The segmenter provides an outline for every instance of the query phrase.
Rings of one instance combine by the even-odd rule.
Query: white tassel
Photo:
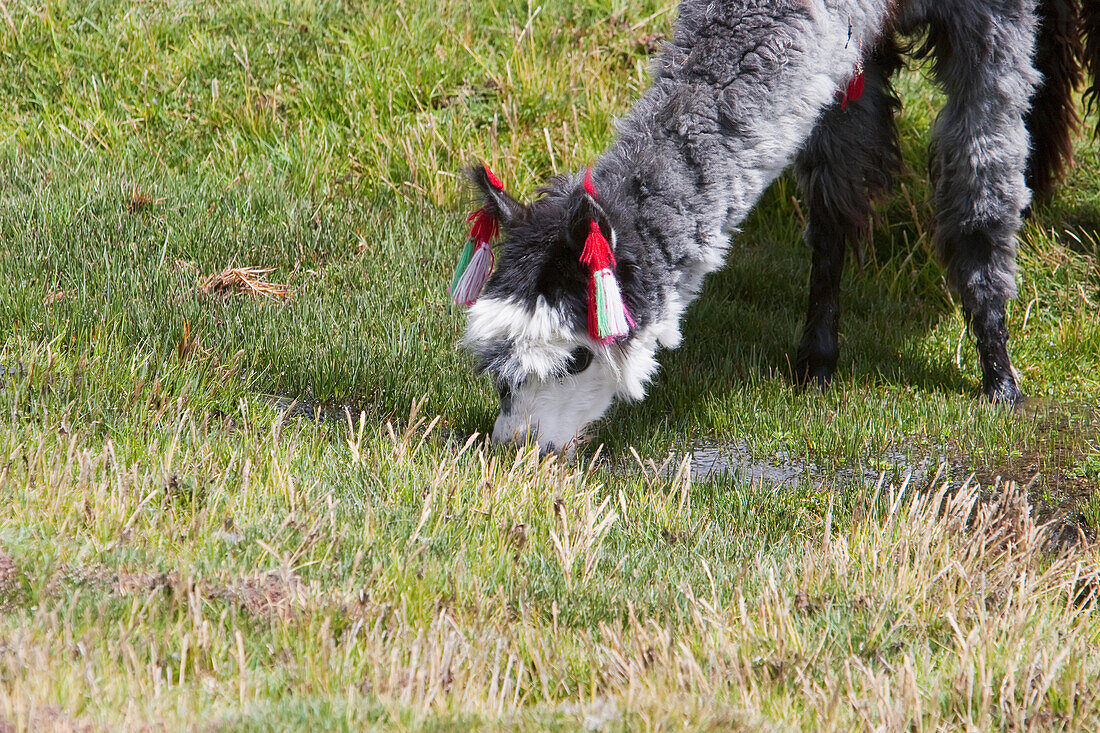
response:
[[[470,261],[461,274],[451,291],[451,297],[456,304],[469,306],[476,302],[492,272],[495,262],[495,258],[488,242],[479,242],[476,246]]]
[[[598,341],[607,342],[626,335],[634,324],[624,304],[616,276],[610,268],[602,268],[593,274],[594,293],[589,294],[594,298],[595,307],[594,312],[596,323],[590,324],[590,332],[594,330]],[[592,329],[592,324],[597,328]]]

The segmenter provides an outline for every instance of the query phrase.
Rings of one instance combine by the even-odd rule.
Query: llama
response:
[[[1015,237],[1032,196],[1025,177],[1047,192],[1066,165],[1076,112],[1070,100],[1085,51],[1073,46],[1065,22],[1078,23],[1076,0],[991,0],[682,0],[673,37],[655,61],[652,84],[617,126],[617,138],[588,170],[552,179],[531,204],[519,203],[484,165],[472,168],[469,175],[485,197],[451,291],[456,301],[471,305],[463,343],[498,389],[501,409],[491,436],[499,442],[535,440],[543,450],[569,450],[586,425],[600,418],[615,399],[639,400],[657,368],[656,352],[681,342],[680,320],[708,274],[722,266],[737,228],[768,185],[793,162],[809,210],[805,238],[813,253],[808,312],[793,371],[798,382],[826,388],[836,368],[839,284],[846,250],[868,234],[872,198],[889,189],[900,160],[893,117],[900,104],[889,82],[902,60],[895,39],[927,31],[923,51],[934,57],[934,75],[948,97],[933,130],[935,246],[977,345],[985,398],[1013,406],[1023,399],[1007,348],[1006,302],[1016,294]],[[1054,52],[1041,57],[1051,74],[1031,122],[1044,133],[1029,167],[1028,103],[1041,80],[1032,59],[1039,30]],[[505,234],[495,272],[491,243],[499,225]]]

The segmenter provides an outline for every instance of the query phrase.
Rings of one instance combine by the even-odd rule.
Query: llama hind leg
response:
[[[982,373],[983,394],[991,401],[1014,404],[1023,399],[1007,349],[1006,303],[1016,294],[1016,234],[1031,196],[1024,180],[1030,141],[1024,124],[1030,97],[1038,80],[1031,58],[1035,28],[1034,3],[1029,0],[1007,0],[991,4],[986,12],[997,14],[996,23],[977,14],[940,15],[931,19],[930,37],[936,57],[934,73],[948,98],[933,131],[933,170],[936,178],[935,203],[936,212],[935,243],[947,273],[949,285],[959,294],[964,316],[976,341]]]
[[[891,188],[893,176],[900,166],[894,115],[899,104],[888,80],[900,64],[900,58],[891,41],[885,39],[867,61],[864,71],[864,92],[860,98],[842,105],[838,102],[825,111],[807,143],[796,158],[796,170],[803,195],[808,207],[808,219],[804,239],[812,250],[812,267],[807,315],[796,359],[794,377],[802,386],[813,382],[821,389],[826,388],[835,370],[839,355],[838,332],[840,283],[846,248],[850,244],[858,249],[869,234],[872,197]]]

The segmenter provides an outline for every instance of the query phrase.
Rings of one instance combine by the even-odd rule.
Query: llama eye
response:
[[[589,367],[593,359],[593,352],[588,349],[580,346],[571,353],[565,365],[565,374],[571,376],[578,374]]]

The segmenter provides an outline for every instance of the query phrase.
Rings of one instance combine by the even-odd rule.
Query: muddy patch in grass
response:
[[[14,559],[0,545],[0,615],[9,611],[15,606],[20,595],[21,579],[18,567]]]
[[[1096,517],[1088,518],[1081,511],[1096,494],[1100,466],[1100,406],[1057,402],[1052,400],[1031,398],[1019,410],[1020,418],[1035,423],[1034,440],[1008,455],[974,466],[957,455],[954,464],[955,472],[970,471],[983,486],[993,486],[1000,482],[1013,482],[1025,488],[1040,521],[1060,526],[1068,541],[1075,541],[1071,536],[1079,534],[1090,540],[1096,537]]]
[[[317,587],[306,585],[294,571],[279,569],[245,574],[203,578],[186,576],[177,571],[166,572],[117,570],[100,563],[63,565],[50,579],[45,590],[48,596],[58,596],[64,587],[79,588],[125,597],[136,595],[144,597],[159,590],[183,599],[192,593],[206,599],[218,601],[237,608],[253,617],[284,617],[312,608],[340,606],[345,599],[339,594],[324,594]]]
[[[75,564],[65,564],[51,577],[46,587],[47,595],[56,595],[64,586],[85,588],[128,596],[137,593],[145,593],[166,588],[173,588],[179,584],[178,574],[146,571],[133,572],[113,569],[99,563],[85,565]]]
[[[1039,521],[1050,524],[1049,532],[1067,542],[1095,539],[1100,512],[1094,518],[1082,515],[1082,507],[1094,503],[1100,471],[1100,407],[1029,398],[1019,410],[1019,419],[1034,423],[1033,440],[994,460],[976,460],[956,445],[947,445],[937,450],[890,449],[845,467],[824,466],[810,458],[782,451],[766,456],[754,455],[745,442],[696,444],[689,452],[670,455],[666,462],[670,472],[689,456],[693,481],[730,478],[779,488],[812,485],[839,488],[865,485],[909,483],[915,487],[944,481],[961,486],[969,480],[994,493],[1003,485],[1012,482],[1025,489]]]
[[[230,582],[220,583],[204,583],[199,585],[204,595],[218,599],[241,608],[251,616],[255,617],[268,616],[284,616],[305,606],[305,587],[299,578],[293,572],[272,571],[253,574]]]
[[[12,591],[18,586],[19,578],[17,567],[12,557],[0,547],[0,597]]]

